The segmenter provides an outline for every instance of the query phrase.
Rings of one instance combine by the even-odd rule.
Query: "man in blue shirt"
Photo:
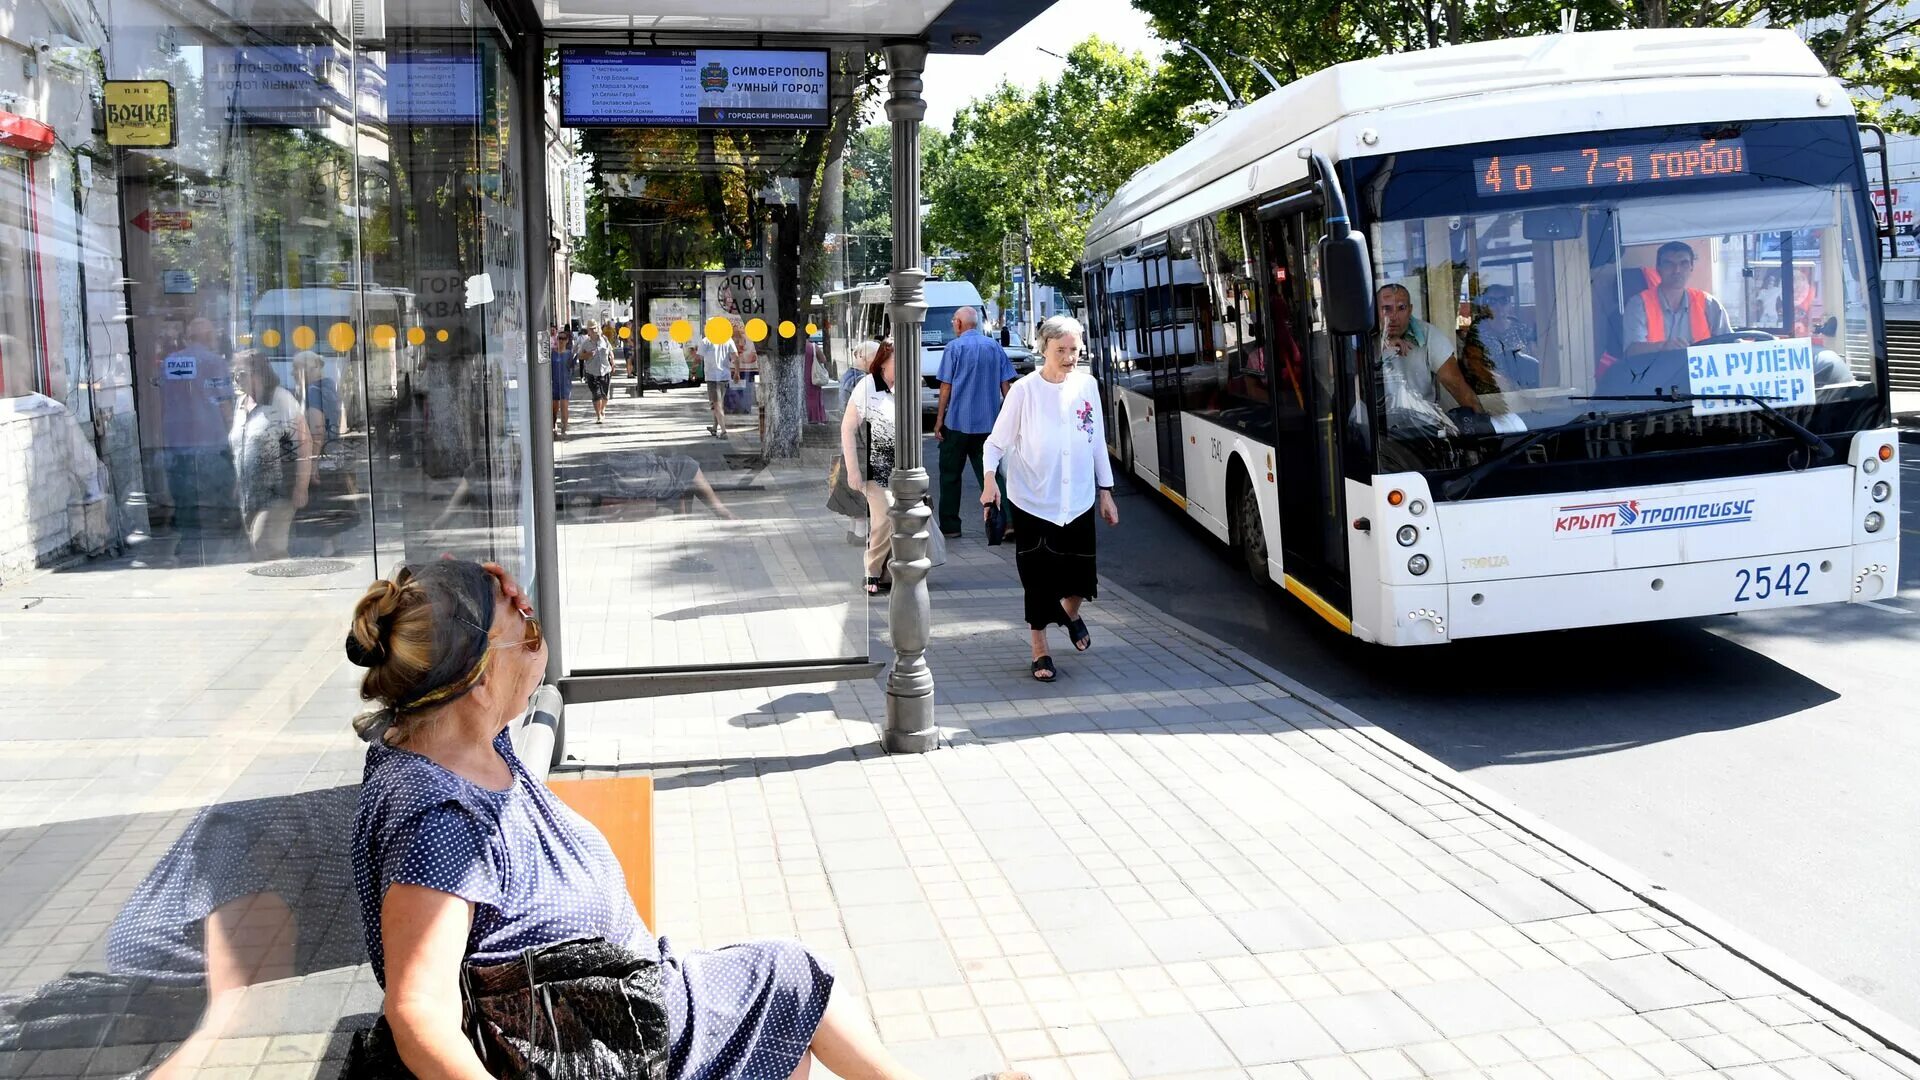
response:
[[[950,321],[955,336],[946,344],[940,367],[940,389],[934,436],[940,441],[940,493],[938,503],[941,530],[947,538],[961,535],[961,487],[963,472],[970,462],[978,482],[984,481],[983,452],[986,438],[992,431],[1001,403],[1017,374],[1003,347],[978,331],[979,314],[973,307],[961,307]]]

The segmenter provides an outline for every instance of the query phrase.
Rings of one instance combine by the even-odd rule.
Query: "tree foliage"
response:
[[[1092,36],[1072,49],[1060,78],[1029,91],[1004,82],[960,111],[941,166],[924,186],[932,205],[925,228],[929,247],[944,246],[958,253],[956,271],[989,292],[1004,295],[1008,284],[1002,262],[1018,263],[1023,229],[1031,234],[1036,280],[1067,286],[1078,260],[1091,216],[1133,172],[1181,144],[1191,130],[1181,110],[1158,86],[1158,69],[1145,57]]]
[[[1646,28],[1771,26],[1796,28],[1830,72],[1847,81],[1863,114],[1894,127],[1913,130],[1920,122],[1909,99],[1920,95],[1920,59],[1916,59],[1916,30],[1920,28],[1920,5],[1910,0],[1401,0],[1358,4],[1340,0],[1305,0],[1284,4],[1253,0],[1134,0],[1134,6],[1149,16],[1156,33],[1167,41],[1189,41],[1211,54],[1237,92],[1249,99],[1265,89],[1265,83],[1243,56],[1264,62],[1281,81],[1289,81],[1342,61],[1453,44],[1558,32],[1563,11],[1573,11],[1582,31]],[[1169,55],[1162,85],[1173,105],[1219,100],[1219,88],[1197,59],[1183,51]]]
[[[858,130],[850,140],[844,165],[844,228],[840,239],[846,258],[846,280],[851,283],[884,279],[891,270],[891,250],[893,178],[891,159],[891,125],[877,122]],[[922,189],[923,196],[933,188],[948,156],[948,137],[944,130],[928,125],[921,128]]]

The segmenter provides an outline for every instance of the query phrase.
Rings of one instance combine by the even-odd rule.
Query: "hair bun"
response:
[[[357,632],[349,631],[345,641],[345,653],[350,662],[364,668],[371,668],[384,663],[387,658],[387,650],[382,642],[377,641],[371,646],[362,645]]]

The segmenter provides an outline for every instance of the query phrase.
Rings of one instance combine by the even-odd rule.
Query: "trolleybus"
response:
[[[1108,445],[1123,466],[1333,625],[1364,640],[1403,646],[1490,635],[1890,597],[1898,582],[1898,441],[1891,421],[1876,228],[1859,128],[1846,92],[1788,30],[1669,30],[1567,34],[1403,53],[1328,68],[1223,116],[1180,150],[1133,176],[1092,222],[1084,256],[1090,351],[1107,397]]]

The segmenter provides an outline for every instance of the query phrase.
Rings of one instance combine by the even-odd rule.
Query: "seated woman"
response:
[[[486,1077],[482,1063],[462,1032],[462,965],[509,960],[525,948],[598,937],[664,965],[670,1072],[676,1080],[806,1077],[814,1057],[844,1080],[889,1080],[910,1075],[834,991],[832,972],[796,941],[759,941],[678,955],[641,922],[606,839],[529,775],[512,750],[508,729],[544,676],[546,649],[525,596],[500,567],[447,560],[400,570],[393,581],[376,581],[359,602],[347,642],[348,658],[368,669],[361,694],[384,707],[354,725],[370,743],[351,843],[369,960],[385,992],[384,1012],[403,1062],[419,1077]]]

